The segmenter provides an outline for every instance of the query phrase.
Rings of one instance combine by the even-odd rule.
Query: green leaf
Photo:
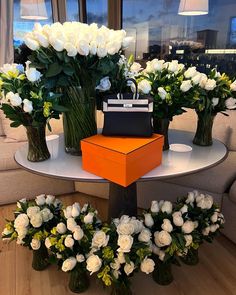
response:
[[[16,122],[12,122],[10,125],[10,126],[15,128],[19,127],[22,123],[19,121],[14,121]]]
[[[66,75],[71,76],[75,73],[75,72],[74,68],[69,65],[67,65],[63,67],[63,71]]]
[[[69,110],[65,107],[60,105],[53,105],[53,109],[56,111],[61,112],[65,112]]]
[[[48,71],[47,71],[45,75],[47,78],[56,76],[61,73],[62,69],[62,66],[60,65],[56,62],[54,63],[49,65]]]

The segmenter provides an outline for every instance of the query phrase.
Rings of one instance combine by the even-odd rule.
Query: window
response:
[[[79,0],[67,0],[66,3],[66,10],[67,14],[66,17],[67,21],[79,21]]]
[[[211,68],[216,67],[221,71],[230,74],[235,74],[236,70],[236,0],[209,0],[209,5],[208,14],[199,16],[184,16],[178,14],[180,0],[123,0],[123,27],[129,35],[133,36],[135,41],[126,54],[134,53],[136,60],[146,60],[154,58],[163,58],[168,60],[177,59],[189,66],[193,65],[197,66],[198,70],[207,72]]]
[[[93,23],[97,23],[99,26],[104,25],[108,26],[107,25],[108,15],[108,9],[107,0],[88,0],[86,1],[87,17],[87,23],[89,24]]]
[[[28,11],[32,11],[32,5],[30,8],[30,4],[26,4],[35,1],[30,1],[14,0],[14,21],[13,26],[14,44],[14,48],[18,47],[23,43],[23,39],[26,32],[31,31],[33,27],[35,22],[40,22],[43,26],[43,24],[52,23],[52,12],[51,1],[49,0],[43,0],[39,1],[37,1],[42,3],[42,9],[46,19],[42,20],[30,19],[26,19],[22,18],[22,13],[24,13],[23,7],[21,6],[24,1],[27,9],[27,5],[29,5],[30,9],[30,10],[26,9],[26,13],[28,13]]]

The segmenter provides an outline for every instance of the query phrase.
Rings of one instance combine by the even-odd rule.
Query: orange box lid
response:
[[[96,145],[116,152],[124,154],[128,154],[158,139],[164,137],[161,135],[157,134],[153,134],[152,137],[147,138],[133,137],[123,137],[111,136],[113,137],[104,136],[100,134],[83,139],[82,141]]]

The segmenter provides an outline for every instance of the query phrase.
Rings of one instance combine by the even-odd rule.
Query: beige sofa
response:
[[[185,176],[177,177],[161,181],[138,182],[138,206],[142,208],[147,208],[153,199],[166,199],[174,201],[178,197],[185,194],[191,190],[196,189],[202,192],[208,193],[214,196],[216,202],[221,206],[226,218],[225,228],[223,232],[229,238],[236,243],[236,110],[234,111],[228,111],[229,117],[219,114],[217,116],[214,123],[213,134],[214,137],[220,140],[227,146],[229,151],[228,156],[223,162],[212,168],[196,173]],[[176,116],[171,124],[171,128],[195,132],[197,120],[195,112],[189,109],[188,112],[180,116]],[[82,192],[101,197],[108,198],[109,192],[108,184],[76,183],[76,189]]]
[[[14,202],[19,199],[24,197],[31,198],[41,193],[54,194],[56,195],[74,192],[74,182],[70,181],[66,181],[50,178],[39,176],[28,172],[20,168],[17,164],[14,159],[14,155],[17,149],[27,143],[23,141],[18,142],[13,140],[7,140],[12,142],[6,142],[6,136],[2,125],[3,121],[2,117],[0,117],[0,205]],[[62,132],[61,124],[58,120],[57,126],[54,126],[57,132]],[[16,130],[13,132],[17,132],[17,128]]]

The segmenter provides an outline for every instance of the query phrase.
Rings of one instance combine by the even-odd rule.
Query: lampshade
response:
[[[180,15],[192,16],[197,15],[204,15],[208,14],[208,0],[180,0],[180,3],[178,13]]]
[[[48,17],[45,2],[44,0],[21,0],[20,7],[21,13],[20,11],[21,18],[31,20],[43,20],[48,19]]]

